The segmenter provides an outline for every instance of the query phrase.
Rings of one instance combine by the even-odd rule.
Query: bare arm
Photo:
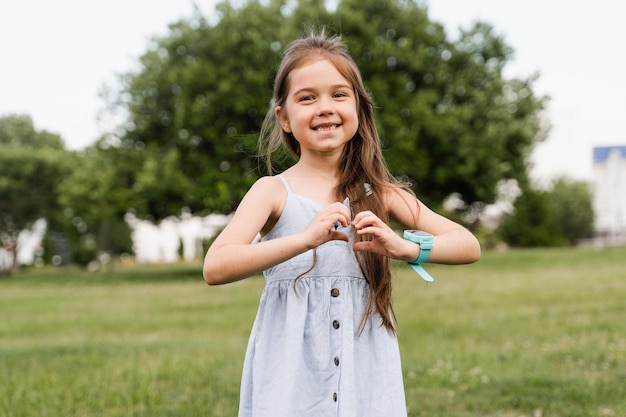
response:
[[[253,244],[253,240],[280,208],[280,197],[286,193],[278,187],[275,179],[266,177],[258,180],[251,188],[242,200],[230,222],[218,236],[208,250],[204,259],[203,274],[205,281],[210,285],[222,284],[237,281],[255,274],[270,266],[298,253],[302,248],[295,242],[291,242],[287,239],[278,240],[261,244]]]
[[[286,192],[280,180],[274,177],[265,177],[257,181],[242,200],[231,221],[215,240],[207,252],[203,267],[203,275],[206,282],[211,285],[225,284],[243,279],[269,268],[330,240],[348,240],[347,235],[333,230],[333,226],[338,220],[345,226],[349,223],[350,213],[341,203],[335,203],[321,210],[307,227],[302,231],[289,236],[256,243],[252,243],[257,234],[278,218],[282,210],[286,196]]]
[[[387,192],[386,197],[391,217],[406,229],[422,230],[434,235],[434,245],[427,262],[449,264],[462,264],[476,262],[480,257],[481,253],[480,244],[473,234],[461,225],[434,212],[409,193],[403,190]],[[356,215],[353,223],[359,234],[370,234],[375,238],[370,242],[360,242],[355,245],[355,250],[371,250],[400,260],[411,261],[415,260],[421,251],[418,244],[405,240],[370,212],[364,212]]]

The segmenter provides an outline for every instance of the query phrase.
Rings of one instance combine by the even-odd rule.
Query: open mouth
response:
[[[313,128],[313,130],[318,131],[331,130],[337,128],[338,125],[336,124],[332,124],[328,125],[324,125],[318,126]]]

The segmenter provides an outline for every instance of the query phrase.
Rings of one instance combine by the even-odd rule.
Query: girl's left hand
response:
[[[375,214],[370,211],[365,211],[357,214],[354,218],[351,224],[355,229],[357,234],[362,236],[367,235],[372,239],[354,243],[354,251],[369,251],[392,258],[404,260],[409,258],[416,259],[408,251],[415,248],[416,245],[407,245],[407,241],[402,238],[395,232],[384,222],[378,218]]]

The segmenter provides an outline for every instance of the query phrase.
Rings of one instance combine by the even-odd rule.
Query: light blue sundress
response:
[[[315,267],[296,281],[297,277],[313,266],[313,250],[308,251],[265,271],[266,283],[252,330],[244,362],[239,413],[240,417],[407,417],[398,341],[394,334],[381,325],[380,315],[370,316],[361,333],[360,326],[369,295],[369,287],[358,265],[352,246],[354,239],[354,227],[341,228],[350,235],[350,242],[332,241],[318,247]],[[293,193],[285,179],[280,176],[287,190],[287,199],[282,213],[276,225],[263,239],[268,240],[296,233],[304,229],[322,207],[320,203]]]

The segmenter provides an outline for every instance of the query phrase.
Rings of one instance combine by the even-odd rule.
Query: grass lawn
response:
[[[398,319],[409,416],[452,416],[553,417],[626,416],[626,249],[550,249],[484,253],[481,262],[467,266],[427,266],[436,281],[428,285],[403,264],[397,263],[394,298]],[[119,266],[112,272],[91,273],[73,268],[26,269],[0,281],[0,417],[143,416],[147,417],[236,416],[240,375],[245,349],[264,281],[258,277],[221,287],[209,287],[202,283],[200,264],[167,266]]]

